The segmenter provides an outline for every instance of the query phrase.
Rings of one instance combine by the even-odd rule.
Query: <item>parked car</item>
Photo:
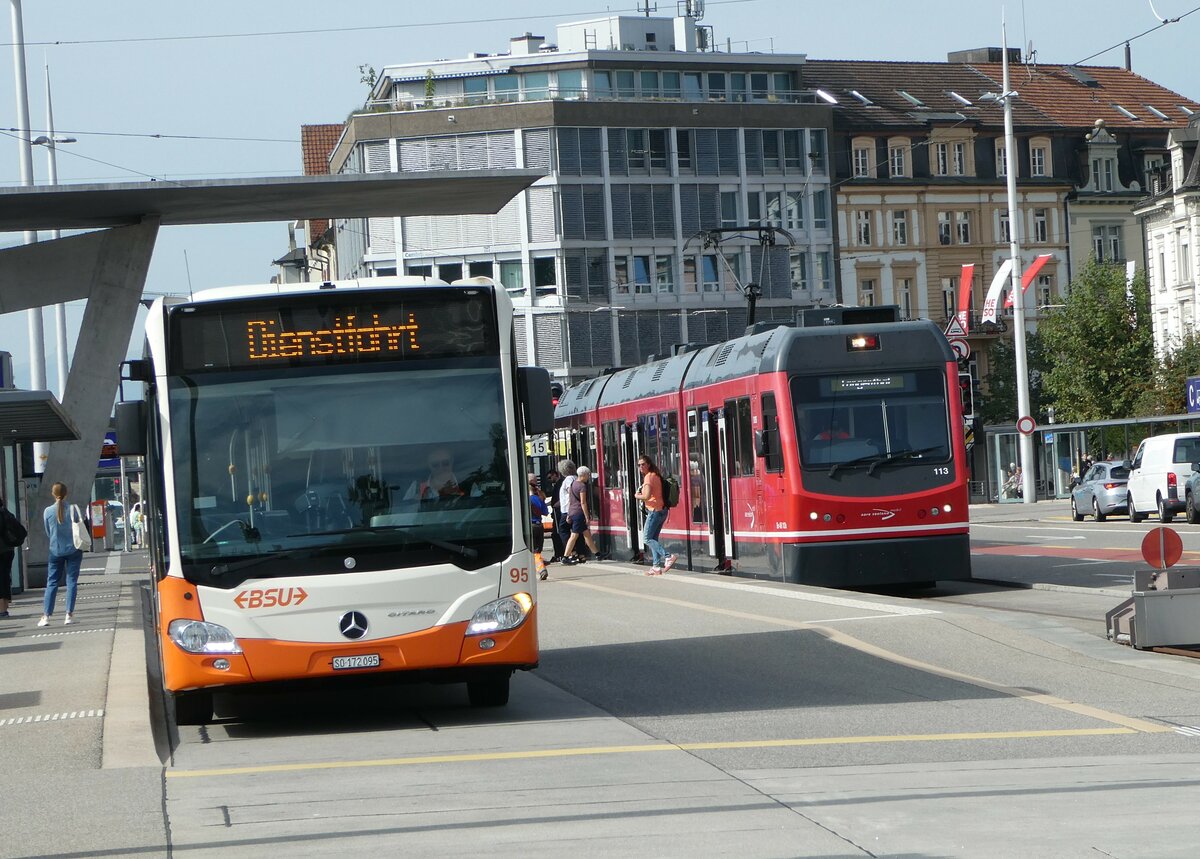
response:
[[[1164,523],[1172,521],[1174,514],[1185,510],[1184,486],[1192,472],[1192,464],[1200,460],[1200,433],[1176,433],[1150,437],[1142,441],[1131,464],[1127,492],[1129,519],[1135,522],[1143,521],[1151,512],[1157,511],[1159,520]]]
[[[1191,524],[1200,524],[1200,461],[1192,464],[1193,471],[1185,483],[1185,517],[1187,522]]]
[[[1128,492],[1127,487],[1130,470],[1128,461],[1102,461],[1092,465],[1071,492],[1071,509],[1073,521],[1081,521],[1089,511],[1097,522],[1103,522],[1108,515],[1128,512]]]

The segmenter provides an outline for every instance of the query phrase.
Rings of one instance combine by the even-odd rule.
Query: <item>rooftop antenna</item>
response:
[[[643,5],[639,5],[638,10],[644,12],[645,17],[649,18],[652,10],[650,0],[641,0]],[[653,7],[653,11],[657,12],[657,3],[655,3]]]

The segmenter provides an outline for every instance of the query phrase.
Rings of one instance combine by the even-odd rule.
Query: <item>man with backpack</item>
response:
[[[5,499],[0,496],[0,618],[8,618],[11,601],[11,576],[12,566],[15,556],[15,549],[23,544],[27,536],[27,531],[17,518],[7,509]]]

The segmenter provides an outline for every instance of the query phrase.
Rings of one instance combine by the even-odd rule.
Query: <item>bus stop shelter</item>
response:
[[[1200,431],[1200,414],[1177,414],[1037,426],[1033,433],[1035,460],[1035,484],[1038,500],[1069,498],[1074,478],[1081,474],[1081,465],[1087,457],[1095,461],[1131,459],[1143,438],[1166,433]],[[1015,423],[984,426],[983,444],[976,444],[972,462],[971,501],[978,502],[1021,503],[1024,499],[1013,490],[1005,488],[1011,471],[1019,461],[1018,447],[1019,437]]]

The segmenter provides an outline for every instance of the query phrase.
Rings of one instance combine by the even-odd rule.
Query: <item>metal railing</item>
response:
[[[384,99],[371,99],[353,113],[402,112],[541,101],[630,102],[712,104],[818,104],[819,100],[813,91],[799,90],[764,93],[687,93],[680,90],[660,90],[653,92],[613,89],[601,90],[591,89],[540,88],[533,90],[486,94],[468,94],[451,96],[437,95],[423,98],[406,92]]]

